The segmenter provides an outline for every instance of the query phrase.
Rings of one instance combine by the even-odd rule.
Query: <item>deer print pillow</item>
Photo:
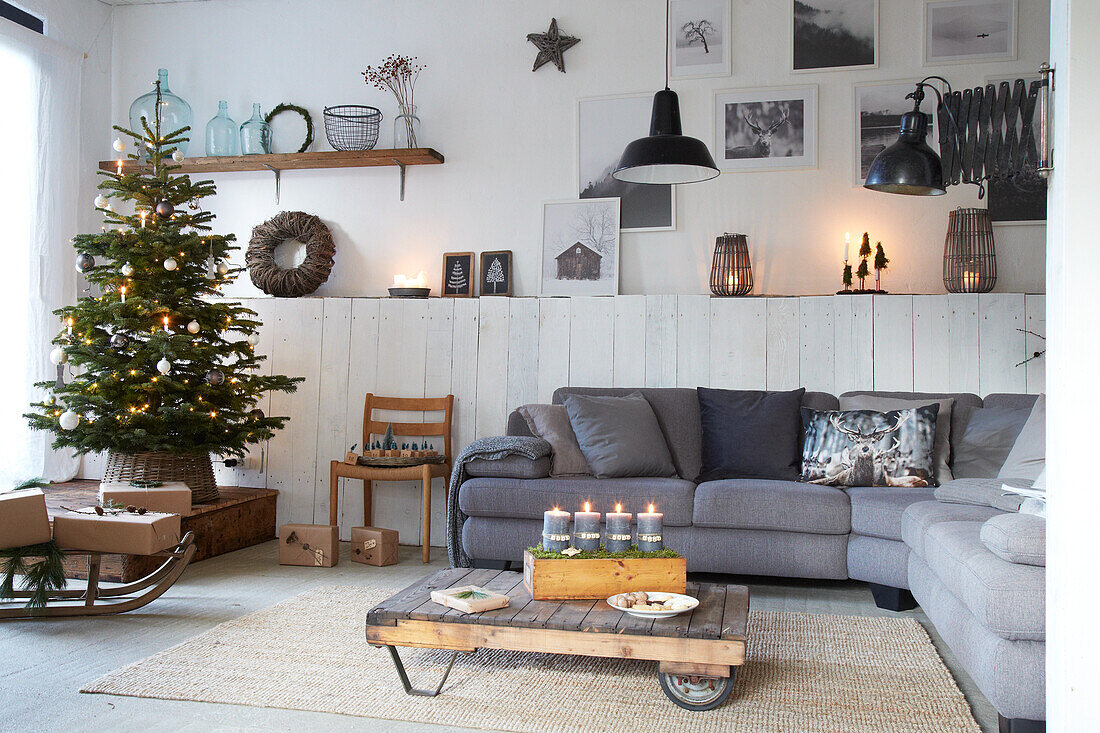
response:
[[[872,486],[921,487],[935,485],[933,453],[939,404],[930,404],[919,408],[879,412],[868,410],[834,411],[816,411],[803,408],[802,415],[805,437],[802,458],[802,480],[813,483],[838,486]]]

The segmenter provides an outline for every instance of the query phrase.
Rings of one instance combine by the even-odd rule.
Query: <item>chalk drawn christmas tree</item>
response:
[[[456,261],[453,265],[452,270],[448,279],[448,287],[455,291],[463,291],[467,285],[467,276],[460,263]]]
[[[499,258],[494,258],[485,276],[486,282],[493,285],[492,293],[497,293],[499,289],[499,284],[504,282],[505,278],[502,264]]]

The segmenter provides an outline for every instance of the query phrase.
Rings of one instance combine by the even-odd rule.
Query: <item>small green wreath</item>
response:
[[[300,153],[306,152],[313,142],[314,138],[314,129],[311,117],[307,110],[299,106],[286,103],[280,103],[269,112],[265,118],[265,122],[270,125],[274,117],[283,112],[294,112],[300,115],[304,119],[306,126],[306,137],[304,142],[297,152]]]

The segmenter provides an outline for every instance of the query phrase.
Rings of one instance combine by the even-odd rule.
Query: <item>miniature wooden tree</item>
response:
[[[842,281],[845,291],[850,290],[853,282],[853,276],[852,265],[845,263],[842,276]]]
[[[886,270],[888,266],[889,260],[886,256],[881,241],[876,243],[876,248],[874,256],[874,264],[876,285],[876,289],[880,289],[880,281],[881,271]]]

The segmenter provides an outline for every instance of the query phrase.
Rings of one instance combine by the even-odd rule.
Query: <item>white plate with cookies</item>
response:
[[[608,598],[607,602],[611,607],[636,617],[656,619],[669,618],[695,609],[699,604],[698,599],[686,595],[666,592],[655,592],[637,591],[637,592],[617,594]]]

